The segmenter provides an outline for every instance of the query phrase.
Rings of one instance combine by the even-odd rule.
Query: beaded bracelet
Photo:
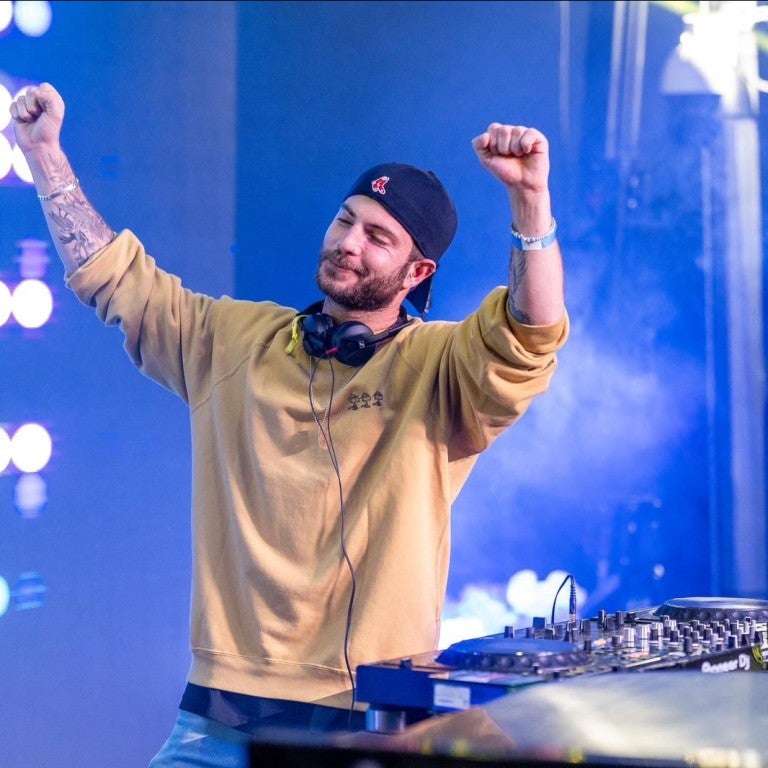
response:
[[[513,245],[520,251],[540,250],[549,246],[556,240],[557,223],[553,217],[549,231],[543,235],[539,236],[525,236],[518,232],[512,224],[511,230]]]
[[[46,195],[37,195],[39,201],[44,202],[48,201],[74,190],[79,186],[79,181],[76,177],[74,181]]]

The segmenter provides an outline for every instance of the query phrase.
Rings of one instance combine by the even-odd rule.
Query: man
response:
[[[185,290],[179,279],[160,270],[131,231],[115,233],[88,202],[59,142],[65,104],[52,85],[30,88],[10,105],[17,142],[28,161],[53,241],[65,268],[67,285],[107,323],[121,326],[128,355],[143,373],[178,394],[190,407],[193,448],[193,579],[191,625],[192,662],[175,729],[152,765],[244,766],[247,735],[268,724],[330,729],[345,727],[354,710],[354,671],[358,665],[436,648],[450,551],[450,509],[478,456],[547,389],[568,330],[561,258],[550,206],[548,142],[536,129],[494,123],[472,143],[479,160],[507,189],[511,206],[512,246],[508,287],[496,287],[464,322],[426,322],[405,312],[405,299],[424,315],[437,263],[453,239],[457,219],[451,198],[433,173],[390,162],[364,172],[351,188],[324,236],[316,278],[324,300],[302,312],[272,303],[215,299]]]

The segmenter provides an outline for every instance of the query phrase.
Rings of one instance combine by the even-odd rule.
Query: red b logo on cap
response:
[[[386,193],[385,186],[389,180],[389,176],[382,176],[372,181],[371,186],[373,191],[383,195],[387,194]]]

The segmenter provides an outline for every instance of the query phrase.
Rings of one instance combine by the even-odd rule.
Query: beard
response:
[[[408,263],[390,273],[371,277],[369,271],[361,266],[354,268],[346,264],[344,259],[337,250],[322,250],[319,257],[316,281],[318,289],[340,306],[348,310],[365,311],[377,311],[390,305],[402,289],[404,280],[409,268]],[[341,266],[354,270],[361,278],[356,285],[349,287],[341,287],[323,273],[322,265],[329,258]]]

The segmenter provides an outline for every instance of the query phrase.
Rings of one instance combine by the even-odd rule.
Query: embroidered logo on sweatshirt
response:
[[[354,411],[376,407],[381,408],[383,405],[384,395],[379,390],[372,394],[365,392],[359,394],[354,392],[347,396],[347,410]]]

